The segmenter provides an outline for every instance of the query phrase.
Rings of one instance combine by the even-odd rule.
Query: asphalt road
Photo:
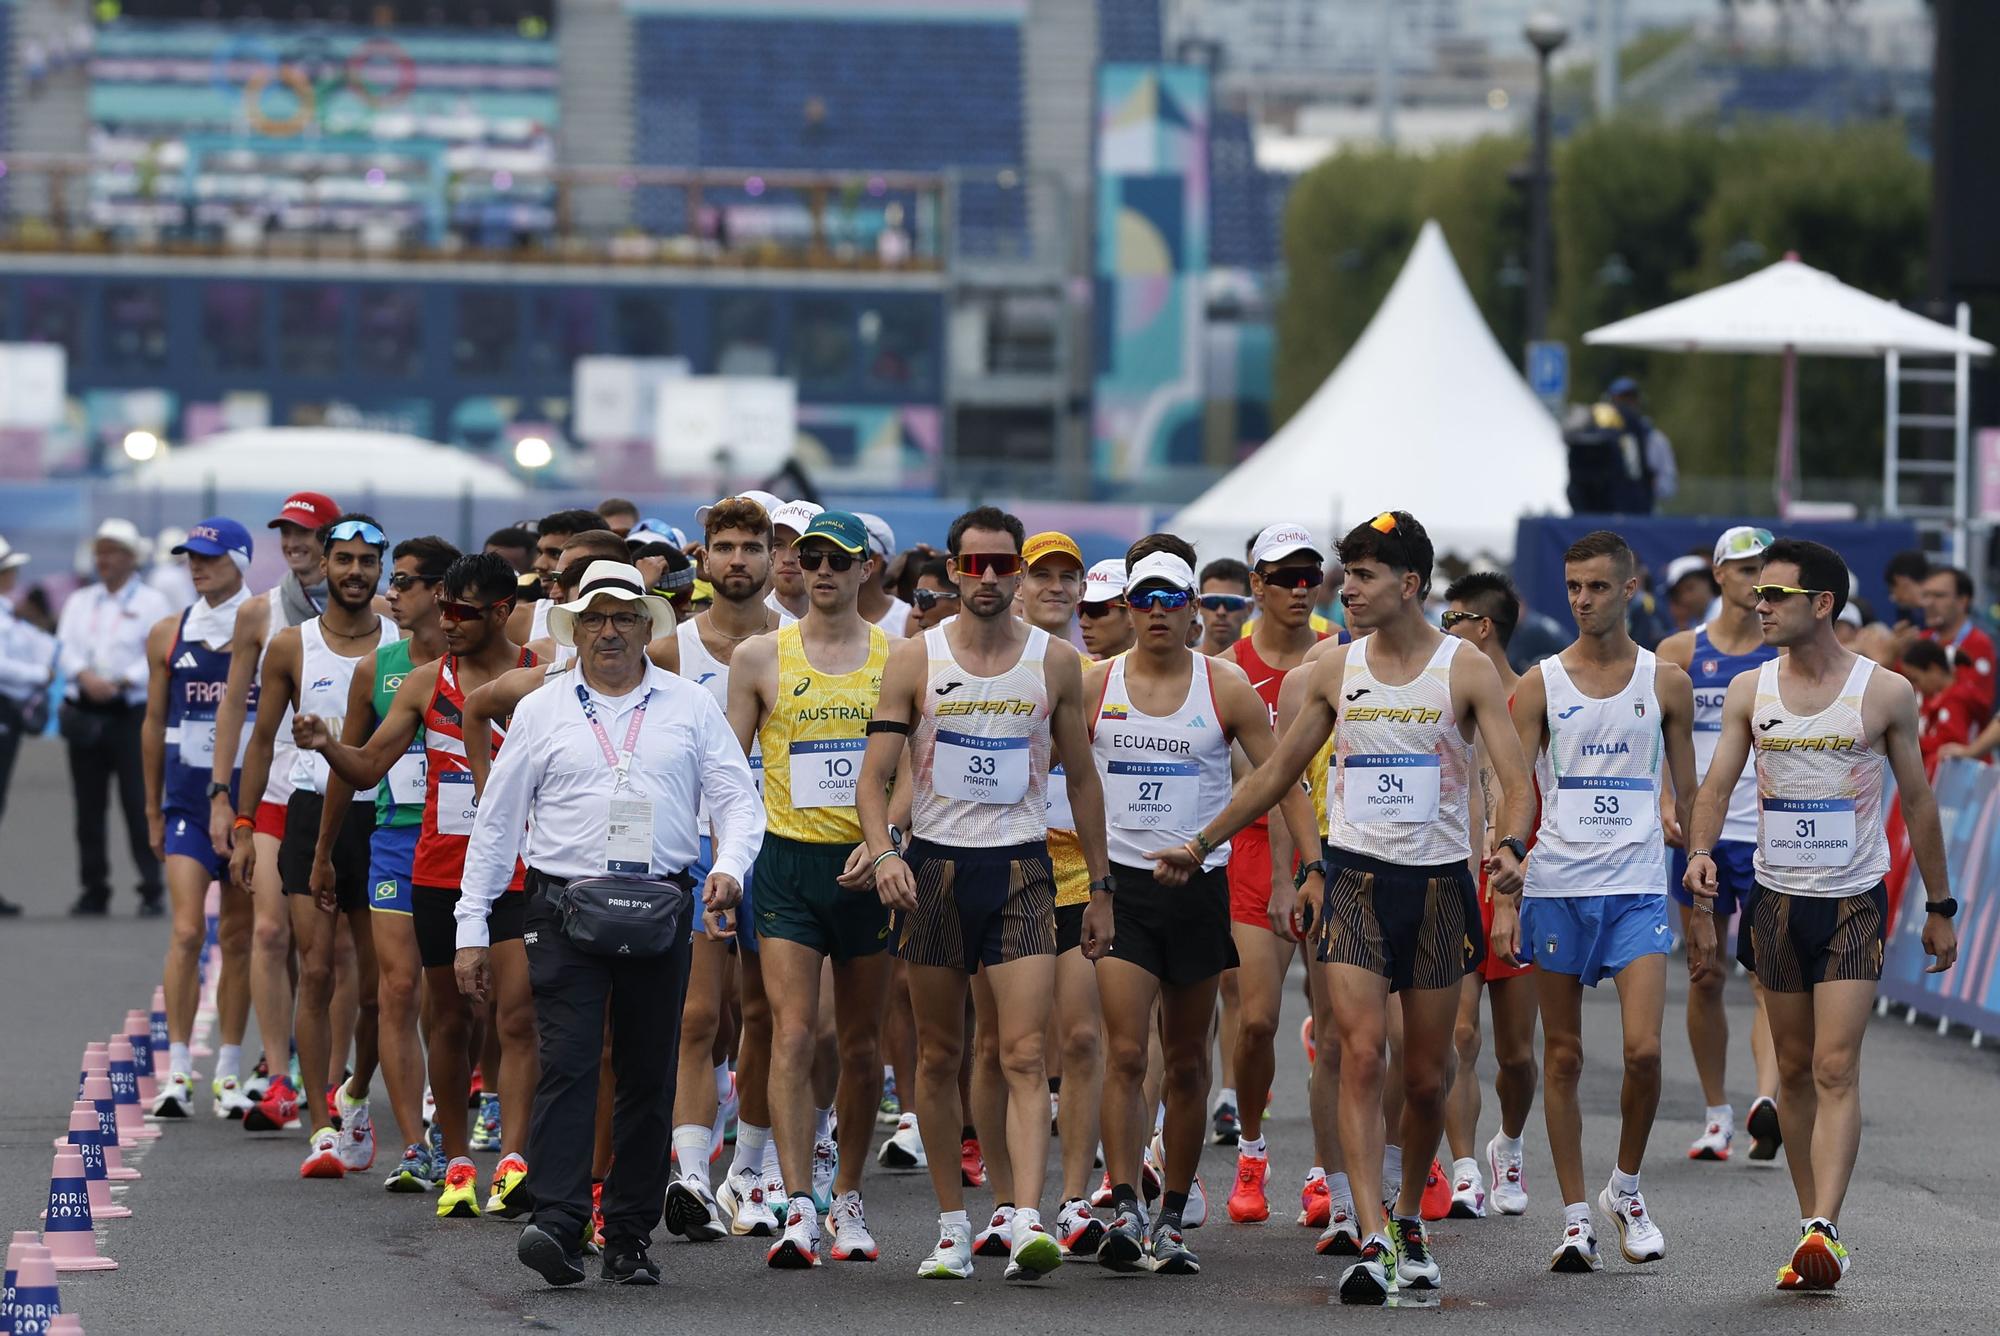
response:
[[[63,1303],[94,1333],[255,1333],[279,1326],[336,1332],[678,1331],[802,1330],[823,1333],[949,1329],[963,1333],[1257,1331],[1324,1321],[1360,1330],[1410,1323],[1500,1334],[1640,1328],[1651,1332],[1994,1332],[1990,1286],[2000,1275],[2000,1158],[1994,1133],[2000,1056],[1893,1018],[1877,1021],[1864,1052],[1864,1140],[1844,1231],[1857,1265],[1837,1295],[1777,1295],[1771,1281],[1796,1232],[1796,1204],[1782,1166],[1694,1164],[1682,1158],[1703,1106],[1679,1029],[1677,993],[1669,1008],[1663,1108],[1645,1178],[1649,1202],[1670,1240],[1667,1260],[1640,1270],[1608,1255],[1598,1276],[1557,1276],[1545,1268],[1561,1222],[1538,1109],[1527,1131],[1529,1215],[1437,1225],[1434,1237],[1446,1280],[1441,1305],[1422,1311],[1341,1309],[1333,1295],[1337,1273],[1290,1220],[1309,1148],[1303,1063],[1295,1044],[1282,1048],[1272,1133],[1274,1222],[1260,1227],[1229,1226],[1221,1210],[1234,1160],[1212,1148],[1204,1161],[1215,1204],[1212,1222],[1189,1236],[1204,1265],[1199,1278],[1117,1276],[1077,1263],[1030,1287],[1003,1283],[1000,1262],[982,1262],[972,1283],[917,1282],[913,1268],[932,1243],[933,1206],[923,1176],[874,1173],[864,1186],[882,1261],[771,1274],[753,1241],[689,1245],[660,1231],[655,1249],[669,1283],[655,1291],[586,1285],[553,1292],[513,1260],[514,1228],[500,1221],[436,1221],[426,1200],[381,1192],[386,1167],[340,1182],[299,1180],[300,1137],[251,1134],[205,1116],[173,1127],[136,1161],[145,1176],[124,1195],[135,1216],[99,1227],[118,1271],[64,1278]],[[64,1128],[81,1050],[149,999],[164,944],[164,924],[134,919],[129,877],[121,873],[114,918],[77,924],[62,915],[76,891],[68,796],[57,745],[35,741],[23,757],[0,838],[0,892],[28,906],[27,918],[0,923],[0,1229],[32,1228],[45,1198],[51,1139]],[[1609,1172],[1617,1107],[1617,1012],[1608,995],[1586,1005],[1585,1150],[1593,1180]],[[1745,1016],[1738,1013],[1736,1063],[1748,1070]]]

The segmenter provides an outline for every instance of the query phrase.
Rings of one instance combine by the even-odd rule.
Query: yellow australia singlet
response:
[[[819,673],[808,660],[796,622],[778,631],[778,679],[775,706],[759,732],[764,765],[767,827],[772,834],[806,843],[851,844],[862,839],[855,797],[868,726],[878,703],[890,639],[880,628],[871,628],[868,658],[853,672],[838,675]]]

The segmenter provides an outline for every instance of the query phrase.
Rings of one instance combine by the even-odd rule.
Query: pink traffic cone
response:
[[[138,1100],[137,1072],[131,1043],[124,1036],[114,1036],[109,1042],[111,1083],[116,1109],[121,1144],[132,1145],[141,1140],[157,1139],[163,1133],[146,1125]]]
[[[165,1074],[164,1064],[168,1061],[170,1049],[170,1037],[167,1025],[164,988],[156,985],[150,1004],[150,1010],[147,1016],[156,1076]]]
[[[95,1108],[87,1101],[78,1101],[73,1106],[69,1126],[69,1142],[75,1147],[83,1160],[92,1213],[95,1219],[129,1218],[132,1213],[128,1207],[115,1203],[111,1195],[106,1167],[103,1140]]]
[[[166,1054],[154,1055],[152,1051],[150,1028],[145,1011],[131,1010],[126,1013],[123,1032],[134,1051],[140,1109],[147,1117],[158,1094],[156,1065],[165,1060]]]
[[[56,1272],[114,1270],[116,1262],[98,1251],[82,1158],[74,1147],[55,1153],[47,1210],[44,1217],[43,1244],[50,1252]]]
[[[82,1098],[82,1086],[93,1068],[108,1072],[109,1055],[107,1044],[100,1042],[87,1044],[80,1069],[78,1093],[77,1097]]]
[[[107,1178],[114,1182],[137,1180],[142,1176],[138,1170],[124,1165],[122,1158],[122,1144],[117,1125],[115,1101],[107,1075],[94,1072],[86,1083],[85,1098],[96,1111],[105,1149]]]
[[[52,1318],[45,1329],[47,1336],[84,1336],[85,1332],[79,1316],[72,1314],[60,1314]]]
[[[13,1331],[12,1311],[17,1289],[19,1265],[24,1248],[40,1246],[38,1236],[34,1231],[14,1231],[7,1248],[5,1259],[4,1280],[0,1280],[0,1331]]]
[[[9,1311],[16,1332],[46,1331],[50,1322],[60,1314],[60,1295],[56,1271],[49,1250],[29,1235],[29,1241],[9,1250],[15,1266],[14,1301]]]

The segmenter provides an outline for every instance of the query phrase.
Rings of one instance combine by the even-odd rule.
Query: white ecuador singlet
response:
[[[1173,714],[1153,717],[1131,704],[1125,682],[1126,656],[1113,660],[1092,730],[1093,754],[1103,780],[1109,860],[1127,867],[1151,869],[1149,851],[1188,842],[1222,812],[1231,794],[1230,742],[1219,722],[1207,658],[1195,652],[1187,695]],[[1205,871],[1226,865],[1230,846],[1226,840],[1203,859]]]

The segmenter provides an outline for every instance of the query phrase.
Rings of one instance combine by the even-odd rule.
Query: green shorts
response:
[[[839,962],[879,953],[889,947],[890,915],[873,890],[850,891],[837,883],[854,845],[806,843],[767,833],[754,867],[756,935],[761,939],[780,939],[800,944]]]

